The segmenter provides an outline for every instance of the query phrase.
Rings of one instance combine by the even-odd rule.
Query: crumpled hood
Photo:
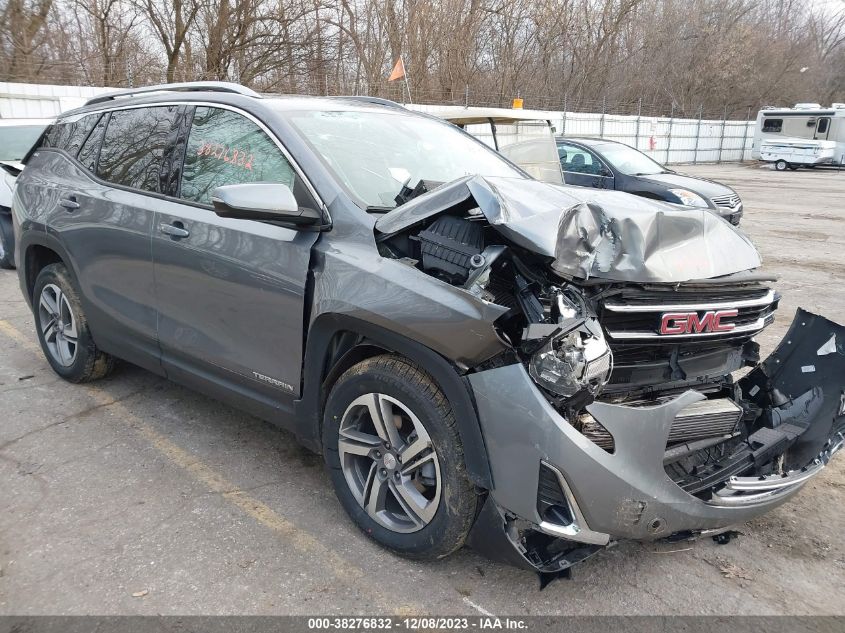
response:
[[[584,279],[595,277],[610,281],[675,283],[717,277],[755,268],[761,265],[760,256],[748,238],[727,222],[706,209],[685,209],[625,193],[555,185],[527,179],[468,176],[444,185],[405,204],[381,217],[374,227],[383,234],[395,234],[442,212],[464,212],[478,208],[496,230],[517,246],[554,259],[551,268],[560,275]]]

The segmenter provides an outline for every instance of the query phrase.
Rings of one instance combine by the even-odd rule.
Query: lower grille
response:
[[[730,399],[723,398],[719,399],[707,399],[694,403],[680,411],[673,422],[668,438],[667,447],[677,444],[706,438],[730,435],[736,430],[742,415],[742,409]],[[614,449],[614,440],[610,432],[588,413],[580,415],[580,432],[597,445],[611,453]]]
[[[733,433],[737,426],[742,415],[742,409],[730,399],[724,399],[702,400],[691,405],[679,412],[674,421],[669,434],[669,445],[688,441]]]

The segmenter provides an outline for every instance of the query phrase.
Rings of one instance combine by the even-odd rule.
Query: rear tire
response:
[[[112,371],[115,362],[113,357],[99,350],[93,340],[74,282],[64,264],[56,263],[44,267],[37,276],[33,296],[33,309],[38,338],[46,358],[55,372],[69,382],[78,383],[93,381],[104,377]]]
[[[778,171],[785,171],[789,166],[789,165],[786,161],[781,159],[775,162],[775,169]]]
[[[411,362],[399,356],[383,355],[362,361],[345,372],[334,385],[326,403],[322,433],[325,461],[337,495],[347,513],[365,534],[393,552],[413,559],[436,559],[445,557],[463,545],[476,516],[478,495],[466,472],[462,445],[455,417],[445,396],[430,376]]]
[[[791,164],[788,165],[789,169],[794,171],[799,169],[799,165]]]
[[[14,238],[11,219],[6,213],[0,211],[0,269],[14,269]]]

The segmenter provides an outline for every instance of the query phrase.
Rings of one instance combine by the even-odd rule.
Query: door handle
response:
[[[174,239],[179,239],[188,237],[190,233],[181,222],[177,221],[171,224],[160,223],[159,227],[161,232],[170,236]]]
[[[71,195],[66,198],[61,198],[58,203],[62,208],[69,212],[78,209],[80,205],[77,200],[75,195]]]

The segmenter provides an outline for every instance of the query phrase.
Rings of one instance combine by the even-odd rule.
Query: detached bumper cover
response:
[[[543,533],[593,545],[615,539],[654,540],[677,532],[714,530],[751,519],[785,502],[821,469],[842,444],[845,427],[845,328],[801,309],[778,349],[739,383],[745,400],[750,400],[763,411],[747,441],[747,451],[737,457],[730,473],[712,484],[712,496],[706,500],[686,492],[667,476],[662,465],[670,428],[678,411],[705,397],[693,390],[659,406],[637,408],[599,403],[590,404],[588,411],[614,436],[615,452],[611,455],[583,436],[549,404],[520,363],[469,375],[490,460],[494,486],[490,497],[503,514],[519,517]],[[551,466],[561,477],[562,487],[573,506],[573,521],[565,530],[550,526],[539,516],[536,499],[541,462]],[[761,478],[755,470],[783,454],[786,474]]]

